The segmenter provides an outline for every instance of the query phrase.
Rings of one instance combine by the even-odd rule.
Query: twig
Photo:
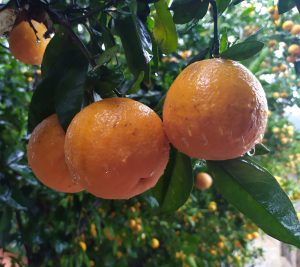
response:
[[[56,20],[59,24],[63,26],[69,35],[72,39],[78,46],[79,48],[86,57],[93,68],[94,67],[97,65],[97,64],[95,60],[88,49],[86,47],[79,37],[76,35],[68,21],[69,20],[64,19],[61,15],[52,10],[48,8],[47,7],[47,11],[50,16]]]
[[[218,22],[218,10],[217,5],[215,0],[209,0],[209,1],[212,6],[213,12],[214,30],[214,36],[212,48],[211,54],[212,52],[212,56],[217,58],[220,56],[219,51],[220,43],[219,39]]]

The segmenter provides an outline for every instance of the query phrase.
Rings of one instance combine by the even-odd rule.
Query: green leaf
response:
[[[173,19],[176,24],[184,24],[189,22],[194,19],[202,19],[206,14],[208,9],[209,1],[207,0],[200,1],[198,0],[175,0],[172,2],[171,9],[174,12]]]
[[[244,60],[250,58],[262,50],[264,46],[264,43],[254,40],[249,40],[251,41],[247,41],[236,44],[232,46],[223,52],[220,56],[225,59],[230,59],[238,61]]]
[[[55,89],[59,81],[54,73],[47,75],[37,86],[34,92],[29,106],[28,123],[28,130],[30,134],[36,126],[43,120],[54,113],[55,113],[54,99],[55,93]]]
[[[115,28],[117,33],[120,37],[124,49],[128,67],[131,72],[137,77],[141,71],[145,71],[145,80],[148,81],[150,68],[149,64],[152,57],[152,50],[151,38],[147,30],[143,24],[136,16],[132,15],[133,16],[126,16],[115,20]]]
[[[259,29],[252,34],[244,40],[244,42],[248,41],[257,40],[261,33],[263,33],[264,29],[265,28],[261,28]]]
[[[227,28],[225,28],[222,32],[220,40],[220,53],[224,52],[227,48],[228,47],[227,32]]]
[[[128,80],[124,82],[119,90],[122,94],[133,94],[137,92],[141,88],[140,86],[143,80],[145,74],[142,70],[138,76],[138,77],[131,79],[133,80]]]
[[[114,47],[109,48],[102,53],[98,58],[96,62],[97,64],[97,66],[93,69],[97,69],[101,66],[108,62],[114,57],[115,57],[118,51],[118,47],[116,46],[112,46]]]
[[[265,145],[261,144],[257,144],[255,147],[255,155],[264,155],[269,153],[270,151]]]
[[[279,14],[282,14],[290,10],[295,7],[296,4],[294,0],[279,0],[278,3],[278,8]]]
[[[151,190],[152,194],[157,200],[159,203],[161,212],[171,212],[175,211],[185,203],[189,196],[193,186],[193,179],[191,159],[187,156],[179,152],[175,149],[171,147],[170,155],[170,159],[164,174],[160,179],[155,187]]]
[[[266,46],[261,52],[257,58],[254,58],[256,59],[252,61],[248,68],[249,68],[250,71],[255,74],[256,73],[261,69],[260,67],[262,62],[265,60],[269,53],[269,50]]]
[[[218,0],[216,1],[217,5],[219,14],[221,14],[226,10],[229,5],[231,1],[232,0]]]
[[[55,100],[55,109],[59,119],[60,123],[65,131],[66,131],[70,123],[73,118],[81,109],[83,104],[87,65],[82,64],[82,68],[76,68],[68,70],[68,71],[61,80],[56,89]]]
[[[102,98],[116,97],[115,88],[116,90],[117,86],[121,84],[121,83],[124,79],[123,73],[122,72],[117,70],[118,69],[112,70],[104,66],[99,67],[96,71],[92,73],[92,77],[88,77],[91,82],[91,86],[89,86],[90,88],[95,90],[101,97]]]
[[[161,1],[155,3],[156,15],[154,18],[155,20],[155,25],[153,30],[153,34],[155,39],[163,53],[168,54],[174,52],[177,48],[177,34],[175,25],[173,21],[172,16],[165,1],[166,0],[159,0]]]
[[[236,159],[224,161],[207,161],[208,167],[214,178],[215,184],[225,199],[236,207],[240,211],[248,217],[269,235],[283,242],[300,247],[300,224],[293,206],[291,202],[274,177],[265,169],[252,159],[248,157],[245,157]]]

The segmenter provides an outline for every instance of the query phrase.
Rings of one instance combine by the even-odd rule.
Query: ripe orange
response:
[[[37,32],[37,35],[39,39],[39,43],[34,32],[34,31],[28,22],[23,21],[14,27],[9,34],[9,47],[12,54],[19,60],[26,64],[39,65],[42,63],[43,56],[46,48],[51,38],[45,39],[43,35],[47,30],[44,24],[31,20],[32,23]]]
[[[52,189],[62,192],[74,193],[82,190],[82,186],[75,183],[72,179],[65,162],[64,150],[65,134],[61,126],[60,125],[56,114],[53,114],[41,122],[34,130],[30,138],[27,150],[28,162],[37,178],[44,184]]]
[[[300,34],[300,25],[298,24],[297,24],[293,26],[291,30],[291,32],[293,35],[297,35]]]
[[[291,44],[293,45],[290,45],[288,49],[288,53],[294,56],[299,56],[300,54],[300,46],[296,44]]]
[[[290,31],[294,25],[294,23],[290,20],[285,21],[282,25],[282,29],[285,31]]]
[[[156,113],[148,107],[134,100],[123,98],[109,98],[92,104],[85,108],[75,116],[68,128],[66,136],[65,147],[66,161],[70,171],[84,186],[89,192],[96,196],[108,199],[127,199],[139,194],[154,186],[163,173],[169,158],[169,144],[163,129],[162,122]]]
[[[195,187],[200,190],[205,190],[211,187],[213,180],[211,176],[207,173],[203,172],[199,172],[196,176]]]
[[[267,100],[262,86],[252,73],[242,65],[236,62],[230,60],[216,59],[208,59],[191,64],[181,72],[171,86],[166,97],[163,110],[163,122],[166,133],[171,143],[178,149],[184,153],[192,157],[210,160],[224,160],[239,157],[248,151],[261,141],[267,121]]]

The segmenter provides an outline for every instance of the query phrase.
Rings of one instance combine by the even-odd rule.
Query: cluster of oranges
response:
[[[282,25],[282,29],[285,31],[289,32],[293,35],[295,36],[299,36],[300,34],[300,25],[298,24],[294,24],[293,21],[290,20],[286,20]],[[298,44],[294,43],[289,46],[288,51],[289,55],[287,59],[288,62],[295,62],[300,56],[300,47]]]
[[[210,59],[194,63],[182,71],[173,83],[167,93],[163,109],[163,122],[153,110],[141,103],[127,98],[110,98],[99,101],[84,108],[74,117],[65,133],[56,114],[50,115],[35,128],[30,138],[28,146],[28,161],[33,171],[42,183],[55,190],[63,192],[77,192],[85,190],[98,197],[110,199],[127,199],[142,193],[155,185],[164,172],[169,159],[169,142],[182,152],[192,157],[210,160],[225,160],[241,156],[261,141],[267,120],[267,102],[262,86],[252,73],[239,63],[230,60]],[[21,22],[13,28],[9,35],[10,48],[15,57],[29,64],[41,64],[44,52],[49,40],[44,38],[46,28],[43,24],[32,21],[32,26],[27,22]],[[207,188],[212,184],[209,179],[203,184],[199,187]],[[20,49],[27,41],[28,53],[22,53],[25,49]]]
[[[294,131],[294,127],[292,125],[288,125],[284,124],[282,128],[277,127],[273,127],[272,129],[272,133],[278,138],[279,138],[281,143],[283,144],[287,144],[293,141]]]
[[[34,173],[44,184],[56,190],[64,192],[77,192],[81,190],[85,190],[98,197],[113,199],[127,199],[139,194],[154,186],[163,173],[169,158],[169,141],[179,150],[192,157],[214,160],[223,160],[241,156],[260,141],[266,125],[267,117],[267,105],[264,92],[258,80],[244,67],[238,63],[228,60],[212,59],[195,63],[186,68],[176,79],[167,94],[163,110],[163,122],[153,110],[139,102],[125,98],[113,98],[105,99],[87,106],[74,117],[65,134],[60,125],[56,114],[51,115],[39,124],[34,130],[28,143],[28,161]]]

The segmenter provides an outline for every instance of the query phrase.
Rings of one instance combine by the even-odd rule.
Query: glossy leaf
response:
[[[35,127],[43,120],[54,113],[55,113],[54,98],[55,92],[55,88],[59,81],[54,73],[48,75],[39,83],[34,92],[31,101],[29,108],[28,121],[28,129],[29,133],[32,132]]]
[[[282,14],[290,10],[294,7],[295,7],[296,4],[294,0],[279,0],[278,3],[278,8],[279,14]]]
[[[140,86],[143,80],[145,72],[144,74],[143,70],[137,77],[132,79],[133,80],[127,80],[123,83],[119,89],[120,93],[124,94],[122,95],[129,94],[133,94],[137,92],[141,87]]]
[[[264,45],[262,42],[254,40],[249,40],[251,41],[247,41],[236,44],[232,46],[220,54],[221,58],[234,60],[239,61],[244,60],[250,58],[255,55],[263,49]]]
[[[73,118],[81,109],[83,104],[84,96],[85,83],[87,67],[83,64],[81,68],[70,69],[61,80],[56,90],[55,99],[55,109],[59,119],[60,123],[66,132],[68,126]]]
[[[216,0],[217,5],[219,14],[221,14],[226,10],[229,5],[231,1],[232,0]]]
[[[193,184],[193,180],[191,160],[189,157],[179,152],[175,149],[171,147],[170,155],[170,159],[164,174],[160,179],[157,184],[152,190],[152,195],[156,198],[159,203],[161,212],[170,212],[175,211],[185,203],[189,196],[192,189]]]
[[[201,19],[206,15],[208,8],[209,1],[207,0],[200,1],[198,0],[174,0],[171,5],[171,9],[174,12],[173,19],[176,24],[184,24],[189,22],[194,19]]]
[[[270,151],[265,145],[261,144],[257,144],[255,147],[255,149],[254,154],[257,155],[264,155],[269,153]]]
[[[128,67],[131,72],[137,77],[141,71],[145,71],[145,79],[149,80],[149,71],[150,69],[149,64],[152,57],[152,48],[151,39],[147,30],[141,21],[133,15],[131,16],[126,16],[115,20],[115,28],[117,32],[121,39],[122,43],[124,49]]]
[[[240,211],[248,217],[269,235],[283,242],[291,244],[300,247],[300,224],[293,206],[291,202],[276,180],[271,174],[252,159],[248,157],[245,157],[236,159],[224,161],[207,161],[208,167],[214,178],[215,184],[223,196]]]
[[[121,84],[124,79],[123,74],[121,71],[115,70],[111,70],[104,66],[102,66],[93,73],[93,77],[91,77],[91,84],[90,88],[94,90],[103,98],[115,97],[117,96],[115,92],[116,88]]]
[[[153,31],[153,34],[155,39],[163,53],[168,54],[174,52],[177,48],[177,34],[175,25],[173,21],[172,16],[165,1],[166,0],[160,0],[160,1],[154,4],[156,9],[155,24]]]
[[[114,47],[109,48],[102,53],[98,58],[96,62],[97,64],[97,66],[93,69],[96,69],[103,65],[104,64],[108,62],[114,57],[115,57],[117,52],[118,52],[118,47],[116,46],[112,46]]]

